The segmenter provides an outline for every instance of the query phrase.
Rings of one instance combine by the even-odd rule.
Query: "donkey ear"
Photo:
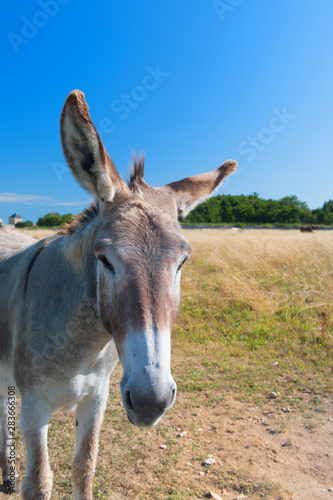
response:
[[[120,177],[112,161],[108,155],[105,149],[97,131],[92,122],[84,94],[77,90],[75,90],[68,95],[61,114],[60,125],[60,129],[62,146],[65,158],[73,174],[83,188],[102,201],[112,201],[117,191],[123,188],[124,182]]]
[[[193,176],[167,185],[176,195],[178,207],[178,215],[185,218],[195,207],[207,199],[221,185],[225,178],[234,172],[237,168],[237,161],[229,160],[216,170],[206,173]]]

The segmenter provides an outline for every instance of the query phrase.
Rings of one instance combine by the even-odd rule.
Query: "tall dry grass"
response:
[[[315,309],[325,315],[327,321],[332,320],[333,300],[333,231],[322,231],[304,234],[297,231],[257,230],[237,231],[208,229],[210,230],[186,230],[185,235],[194,248],[192,261],[196,267],[201,267],[207,280],[209,273],[220,295],[221,307],[231,301],[244,302],[257,312],[275,313],[284,309],[296,308],[298,310]],[[185,282],[191,279],[191,271],[185,277]]]
[[[31,228],[33,229],[25,228],[15,228],[15,232],[26,235],[30,236],[36,239],[36,240],[41,239],[54,234],[58,232],[58,229],[39,229]]]

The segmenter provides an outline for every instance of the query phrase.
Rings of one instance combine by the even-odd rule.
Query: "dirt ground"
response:
[[[333,399],[324,395],[302,394],[305,410],[293,406],[293,400],[287,408],[278,397],[260,406],[237,400],[230,393],[215,405],[201,405],[206,396],[208,402],[210,395],[201,395],[197,402],[183,394],[179,394],[175,406],[165,416],[160,424],[153,428],[140,429],[128,423],[118,392],[118,376],[111,378],[111,393],[117,393],[109,401],[101,434],[100,447],[93,498],[104,498],[110,500],[150,499],[154,500],[195,499],[209,498],[209,492],[213,492],[224,500],[242,499],[297,500],[333,500]],[[67,500],[73,497],[70,482],[70,459],[74,445],[75,413],[57,412],[51,421],[49,445],[50,462],[54,473],[54,485],[52,499]],[[19,476],[22,480],[24,472],[24,451],[22,441],[18,449]],[[213,458],[217,462],[210,465],[202,465],[207,458]],[[0,493],[0,499],[10,498]],[[14,494],[11,498],[19,499],[20,495]]]
[[[144,498],[163,500],[189,498],[194,499],[209,498],[210,490],[225,500],[241,499],[243,494],[246,499],[297,500],[333,500],[333,398],[325,394],[299,394],[295,405],[292,397],[288,407],[278,394],[277,399],[268,399],[264,404],[256,405],[235,399],[234,394],[226,393],[217,404],[211,404],[211,394],[201,394],[197,400],[190,395],[179,394],[175,405],[157,427],[146,430],[129,426],[127,438],[116,441],[114,451],[111,442],[123,425],[119,419],[125,418],[120,400],[108,402],[112,414],[118,416],[111,422],[107,416],[101,438],[100,462],[107,468],[110,454],[114,457],[113,466],[121,460],[122,452],[118,445],[131,446],[133,453],[138,452],[133,468],[128,458],[125,466],[127,480],[119,483],[105,498],[124,500]],[[165,492],[169,485],[170,496],[158,492],[157,484],[160,480]],[[212,456],[217,464],[203,465],[204,461]],[[158,478],[157,473],[159,465],[164,470]],[[116,390],[116,378],[112,382],[111,389]]]
[[[117,486],[113,483],[112,490],[105,498],[124,500],[144,498],[163,500],[189,498],[194,499],[209,498],[209,491],[217,494],[224,500],[242,499],[301,500],[333,500],[333,399],[325,394],[317,395],[304,393],[299,395],[302,407],[293,404],[293,399],[287,407],[279,396],[259,406],[236,400],[233,394],[227,394],[215,405],[201,405],[205,397],[202,393],[197,403],[183,394],[179,394],[175,406],[163,419],[158,427],[146,430],[130,427],[127,444],[122,440],[115,444],[116,451],[112,450],[110,437],[117,434],[117,424],[111,428],[108,418],[102,430],[100,460],[108,468],[108,455],[113,454],[115,463],[121,460],[122,452],[117,449],[120,444],[131,446],[133,451],[138,453],[135,465],[123,464],[128,479]],[[111,411],[120,416],[123,410],[120,400],[109,403]],[[165,491],[169,488],[170,496],[160,493],[156,487],[159,480]],[[213,457],[217,464],[203,465],[206,458]],[[155,476],[159,466],[165,469],[159,478]],[[210,397],[207,393],[207,404]]]
[[[233,469],[237,477],[240,471],[251,475],[252,489],[255,490],[255,482],[258,481],[258,493],[245,494],[246,498],[262,497],[266,498],[308,500],[333,499],[333,400],[325,400],[327,413],[322,414],[322,423],[311,421],[316,417],[310,416],[309,423],[299,411],[284,412],[278,400],[273,401],[263,410],[228,398],[222,409],[209,411],[208,415],[204,409],[198,409],[196,417],[197,423],[206,445],[202,444],[210,454],[211,444],[216,440],[220,445],[214,445],[213,455],[218,465],[230,473]],[[216,491],[212,483],[211,489],[226,500],[236,499],[239,494],[232,488],[225,487]],[[276,493],[260,492],[259,483],[272,482],[282,486]],[[201,463],[193,467],[183,466],[183,472],[194,480],[202,468]],[[231,486],[240,487],[239,477],[235,481],[229,480]],[[208,480],[213,471],[205,471],[206,476],[203,480]]]
[[[190,416],[191,424],[186,436],[178,438],[190,446],[182,449],[176,474],[182,476],[178,486],[189,487],[195,490],[198,485],[201,491],[212,491],[226,500],[237,499],[243,490],[246,499],[260,498],[306,500],[320,500],[333,499],[333,401],[325,398],[326,409],[319,419],[310,411],[306,418],[303,412],[295,410],[284,412],[278,399],[267,403],[266,409],[262,409],[240,402],[228,397],[226,402],[214,409],[199,408]],[[200,443],[201,450],[206,450],[206,456],[213,455],[217,465],[203,466],[201,461],[191,461],[192,454],[191,446],[197,439]],[[184,413],[179,410],[172,419],[172,426],[181,431],[189,427],[184,422]],[[225,477],[223,487],[218,487],[220,473]],[[192,498],[204,498],[195,494]],[[185,406],[187,401],[183,400],[181,406]],[[266,489],[266,484],[273,486]]]

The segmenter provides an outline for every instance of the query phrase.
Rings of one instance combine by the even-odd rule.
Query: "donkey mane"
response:
[[[100,214],[100,209],[99,204],[92,201],[90,205],[80,214],[74,217],[74,219],[71,223],[66,225],[64,230],[59,231],[58,235],[59,234],[71,235],[75,233],[84,226]]]
[[[129,185],[130,189],[135,190],[137,184],[140,184],[144,182],[144,163],[145,159],[144,155],[141,154],[138,160],[135,154],[133,156],[133,164],[130,168],[130,178],[128,182],[128,187]]]

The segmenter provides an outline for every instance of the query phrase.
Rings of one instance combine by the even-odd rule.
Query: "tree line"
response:
[[[241,195],[237,196],[227,195],[221,195],[210,198],[191,212],[184,221],[185,223],[198,224],[207,223],[220,224],[224,223],[229,224],[264,225],[333,225],[333,200],[324,203],[322,207],[317,209],[311,210],[306,203],[301,201],[295,195],[287,196],[279,200],[265,199],[259,197],[256,192],[251,195]]]
[[[71,214],[67,214],[61,215],[57,212],[53,212],[45,215],[44,217],[40,217],[37,222],[35,226],[42,227],[46,227],[50,228],[57,227],[61,227],[72,222],[75,217]],[[18,222],[14,225],[19,228],[27,227],[31,227],[34,225],[32,221],[28,220],[23,222]]]
[[[306,203],[301,201],[295,195],[287,196],[279,200],[265,199],[259,197],[256,192],[251,195],[240,195],[236,196],[228,195],[219,195],[211,198],[200,205],[189,214],[186,219],[180,222],[191,224],[229,224],[258,225],[333,225],[333,200],[324,203],[322,207],[317,209],[311,210]],[[39,227],[61,227],[66,224],[71,223],[74,217],[72,214],[61,215],[57,212],[47,213],[44,217],[39,218],[36,225]],[[24,222],[18,222],[15,227],[32,227],[33,223],[29,220]]]

